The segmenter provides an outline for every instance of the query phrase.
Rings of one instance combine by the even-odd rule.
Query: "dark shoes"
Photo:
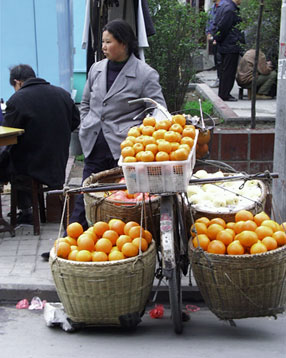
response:
[[[48,261],[49,259],[50,253],[49,252],[45,252],[41,254],[41,258],[42,257],[44,261]]]
[[[223,99],[224,101],[235,102],[238,100],[234,97],[230,95],[225,99]]]
[[[17,217],[16,222],[17,226],[24,225],[33,225],[33,216],[30,212],[30,214],[23,214],[21,211]]]

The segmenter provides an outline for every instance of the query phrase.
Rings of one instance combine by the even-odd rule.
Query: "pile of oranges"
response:
[[[59,238],[55,241],[54,245],[57,256],[69,260],[86,262],[91,261],[97,262],[104,261],[110,261],[121,260],[132,257],[137,256],[141,249],[142,252],[146,251],[152,241],[152,234],[147,230],[142,227],[135,221],[130,221],[126,223],[119,219],[111,219],[108,223],[103,221],[98,221],[91,227],[85,231],[80,223],[72,223],[67,226],[67,236],[63,238]]]
[[[196,134],[195,126],[186,124],[186,118],[182,115],[178,114],[173,116],[172,115],[172,120],[162,120],[158,123],[154,117],[145,117],[141,126],[137,127],[133,127],[129,129],[127,137],[121,144],[121,153],[124,162],[147,162],[178,161],[182,161],[187,160],[190,152],[194,145],[194,141]]]
[[[191,227],[190,231],[195,249],[200,246],[203,250],[209,253],[218,254],[240,255],[247,254],[258,254],[273,250],[286,244],[286,223],[279,224],[273,220],[263,211],[255,215],[246,210],[241,210],[235,214],[235,221],[226,223],[224,219],[218,218],[209,219],[205,217],[198,218]]]

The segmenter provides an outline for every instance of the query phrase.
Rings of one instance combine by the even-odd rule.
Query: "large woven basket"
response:
[[[86,216],[89,225],[93,225],[96,221],[100,220],[108,222],[111,218],[118,218],[125,222],[132,221],[140,222],[141,218],[142,202],[133,203],[127,202],[120,202],[109,200],[106,198],[95,193],[85,193],[84,197]],[[84,181],[83,186],[88,187],[97,183],[103,184],[114,183],[119,181],[123,176],[122,168],[118,167],[109,170],[100,172],[96,174],[93,174]],[[146,202],[146,211],[144,216],[147,225],[143,223],[155,236],[156,232],[156,228],[159,228],[160,214],[160,198],[158,197],[155,199],[151,199],[151,206],[148,199]]]
[[[141,255],[136,257],[118,261],[108,262],[81,262],[71,261],[59,258],[55,254],[54,248],[50,253],[50,265],[57,292],[67,315],[74,322],[89,325],[120,325],[128,315],[133,314],[140,316],[143,312],[151,291],[154,276],[156,257],[155,245],[153,241],[148,249]]]
[[[194,248],[190,239],[189,244],[189,255],[195,280],[203,298],[208,307],[215,315],[221,319],[235,319],[252,317],[275,316],[285,310],[286,304],[286,246],[262,254],[237,256],[233,255],[224,255],[210,254]]]

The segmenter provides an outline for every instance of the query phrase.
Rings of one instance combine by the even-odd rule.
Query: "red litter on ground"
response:
[[[164,314],[164,306],[162,305],[155,305],[155,308],[149,311],[149,314],[151,318],[156,318],[154,319],[162,318]]]

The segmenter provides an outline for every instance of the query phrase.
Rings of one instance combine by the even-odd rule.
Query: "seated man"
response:
[[[10,68],[10,83],[16,91],[8,100],[3,125],[8,127],[21,128],[25,130],[24,134],[18,137],[18,144],[0,148],[0,182],[8,182],[12,175],[17,177],[22,175],[31,177],[51,188],[62,188],[65,181],[65,171],[68,158],[71,132],[78,127],[80,120],[79,111],[68,92],[61,88],[52,85],[43,79],[37,78],[32,68],[28,65],[20,65]],[[18,208],[22,210],[22,215],[18,219],[18,223],[32,223],[31,195],[23,191],[17,193],[18,201]]]
[[[276,84],[276,71],[273,71],[271,61],[266,61],[266,57],[264,53],[260,51],[259,54],[257,72],[257,92],[256,99],[270,99],[272,98],[271,94],[273,86]],[[250,48],[244,55],[241,59],[239,63],[236,76],[236,80],[239,86],[245,88],[251,88],[253,76],[253,70],[255,59],[255,50]]]

